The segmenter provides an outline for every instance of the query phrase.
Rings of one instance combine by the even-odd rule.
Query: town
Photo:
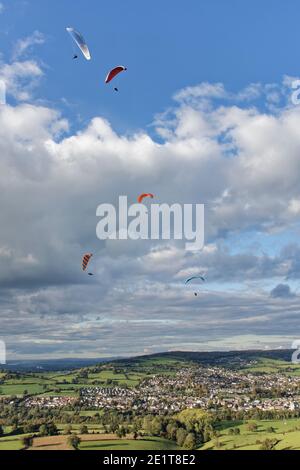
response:
[[[13,371],[8,369],[0,371],[0,448],[35,449],[64,448],[99,449],[130,445],[134,448],[140,445],[144,449],[245,449],[249,448],[264,449],[298,448],[300,433],[300,366],[291,362],[291,351],[285,350],[264,352],[255,351],[214,353],[176,352],[96,363],[82,367],[66,365],[58,369],[41,370],[41,367]]]
[[[130,388],[126,387],[84,387],[79,389],[78,397],[60,396],[31,396],[23,398],[25,406],[30,408],[35,407],[44,408],[67,407],[75,404],[82,409],[92,410],[96,409],[127,411],[134,410],[139,413],[150,413],[161,414],[172,412],[176,413],[188,408],[198,408],[211,411],[226,408],[236,411],[246,411],[258,409],[263,411],[278,410],[289,410],[294,411],[300,409],[300,376],[287,376],[283,374],[266,374],[260,375],[229,370],[219,367],[198,367],[192,366],[188,368],[181,368],[174,376],[154,375],[150,378],[142,380],[138,386]]]

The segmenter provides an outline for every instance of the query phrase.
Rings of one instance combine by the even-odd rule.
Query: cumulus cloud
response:
[[[0,61],[0,71],[1,103],[5,103],[8,97],[12,97],[18,102],[27,102],[33,99],[33,92],[37,87],[43,74],[43,71],[41,66],[36,60],[26,57],[32,50],[35,45],[43,44],[45,40],[44,36],[40,31],[35,31],[33,34],[16,42],[10,63]]]
[[[32,104],[0,107],[0,176],[1,200],[0,268],[2,332],[13,356],[40,354],[57,356],[130,354],[171,349],[206,349],[241,344],[256,344],[261,335],[263,348],[270,334],[270,343],[280,345],[289,341],[297,328],[299,304],[297,296],[292,294],[289,286],[280,284],[270,293],[269,282],[300,278],[300,251],[297,244],[285,243],[274,253],[265,253],[255,247],[242,249],[237,242],[231,244],[232,237],[243,239],[245,233],[263,234],[272,241],[273,233],[284,233],[297,225],[300,195],[299,186],[300,108],[287,106],[273,113],[260,110],[246,103],[261,92],[261,86],[251,85],[226,103],[218,101],[230,95],[222,84],[212,85],[206,83],[176,93],[174,108],[157,119],[157,131],[163,138],[157,141],[145,131],[119,136],[109,121],[97,116],[76,133],[69,133],[69,124],[57,110]],[[206,245],[201,253],[188,253],[180,241],[122,241],[100,242],[96,237],[96,208],[102,201],[117,204],[119,195],[125,194],[132,203],[144,188],[149,188],[161,202],[205,203]],[[40,76],[42,72],[34,63],[25,61],[1,66],[8,77],[13,91],[18,97],[20,77]],[[205,274],[207,281],[195,300],[192,288],[184,286],[185,277],[198,272]],[[93,279],[83,275],[80,268],[81,255],[88,251],[93,253]],[[198,105],[205,99],[205,106]]]
[[[0,64],[0,80],[5,84],[6,94],[11,96],[18,101],[27,101],[31,99],[33,90],[37,87],[39,80],[42,76],[43,72],[39,65],[35,61],[29,60],[24,61],[15,61],[9,64]]]

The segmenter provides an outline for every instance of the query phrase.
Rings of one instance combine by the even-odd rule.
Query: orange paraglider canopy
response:
[[[138,199],[138,203],[142,203],[144,198],[149,197],[153,199],[154,197],[154,195],[150,193],[141,193],[143,194],[139,195],[137,201]]]

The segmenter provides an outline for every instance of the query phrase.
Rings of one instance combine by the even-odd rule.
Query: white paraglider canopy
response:
[[[80,33],[73,28],[71,27],[67,27],[66,29],[79,48],[86,59],[86,60],[90,60],[91,58],[90,52],[86,42],[84,38],[81,33]]]

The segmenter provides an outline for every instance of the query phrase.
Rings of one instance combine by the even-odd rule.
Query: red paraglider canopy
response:
[[[153,199],[154,197],[154,195],[150,193],[145,193],[141,194],[138,198],[138,203],[142,203],[144,198],[149,197]]]
[[[109,83],[115,76],[122,72],[127,70],[127,68],[123,66],[117,66],[108,73],[105,80],[105,83]]]

